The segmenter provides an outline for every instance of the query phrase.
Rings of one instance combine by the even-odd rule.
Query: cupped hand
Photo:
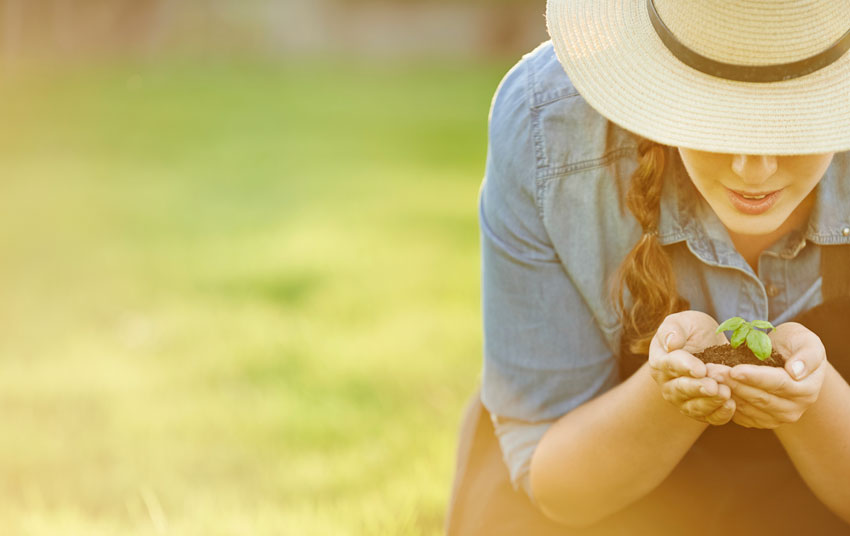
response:
[[[726,424],[735,415],[735,404],[728,386],[720,383],[708,374],[709,368],[693,354],[713,345],[726,343],[725,337],[715,332],[718,324],[710,315],[696,311],[684,311],[667,316],[658,329],[650,344],[649,355],[649,364],[652,376],[659,385],[663,398],[678,408],[680,412],[696,420],[715,425]]]
[[[801,324],[790,322],[779,326],[769,334],[774,348],[787,359],[784,368],[753,365],[738,365],[727,370],[719,379],[731,388],[732,396],[737,408],[733,418],[734,422],[745,427],[773,429],[785,424],[797,422],[805,412],[817,399],[825,378],[827,365],[825,349],[819,337]]]

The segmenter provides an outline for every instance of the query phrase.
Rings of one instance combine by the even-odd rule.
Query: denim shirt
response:
[[[553,421],[619,383],[617,357],[622,328],[609,297],[610,279],[643,231],[624,203],[629,177],[637,165],[637,137],[602,117],[578,94],[558,62],[550,42],[543,43],[509,71],[495,93],[490,114],[486,174],[478,197],[482,256],[482,295],[484,350],[481,398],[490,412],[512,483],[531,496],[528,480],[529,464],[536,446]],[[673,263],[679,294],[690,302],[691,309],[703,311],[719,321],[732,316],[767,319],[778,326],[821,302],[820,245],[850,243],[850,160],[847,153],[837,153],[817,188],[815,207],[806,228],[791,231],[759,255],[757,274],[735,249],[723,224],[694,188],[675,148],[668,148],[657,237]]]

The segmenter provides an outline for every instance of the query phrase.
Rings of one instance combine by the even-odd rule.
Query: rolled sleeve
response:
[[[479,197],[479,217],[482,258],[482,310],[484,334],[484,362],[482,378],[482,401],[494,417],[494,425],[513,484],[526,490],[530,461],[537,444],[552,422],[575,407],[607,390],[617,383],[617,363],[590,311],[559,258],[546,230],[540,212],[533,110],[529,107],[523,67],[521,62],[504,80],[497,91],[491,110],[487,168]],[[587,269],[594,270],[593,263],[588,262]]]
[[[498,438],[505,462],[508,469],[511,481],[515,489],[523,489],[532,502],[536,504],[530,485],[530,464],[533,453],[545,433],[555,421],[547,421],[536,423],[500,418],[496,415],[491,415],[495,432]]]

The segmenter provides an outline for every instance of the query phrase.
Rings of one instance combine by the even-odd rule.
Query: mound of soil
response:
[[[709,347],[702,351],[693,355],[706,363],[714,363],[726,365],[732,367],[739,364],[748,364],[778,367],[783,367],[785,362],[781,354],[772,349],[771,356],[767,359],[762,361],[755,356],[744,343],[737,348],[733,348],[728,344]]]

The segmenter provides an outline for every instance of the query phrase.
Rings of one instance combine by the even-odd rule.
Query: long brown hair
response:
[[[636,354],[647,354],[650,342],[656,330],[666,316],[688,308],[688,303],[678,295],[673,268],[669,257],[660,244],[657,236],[666,147],[648,140],[641,140],[638,145],[639,164],[631,177],[626,198],[626,204],[641,226],[643,233],[639,240],[622,262],[615,277],[614,292],[615,305],[624,329],[622,347]],[[623,298],[626,287],[632,298],[632,304],[627,307]]]

